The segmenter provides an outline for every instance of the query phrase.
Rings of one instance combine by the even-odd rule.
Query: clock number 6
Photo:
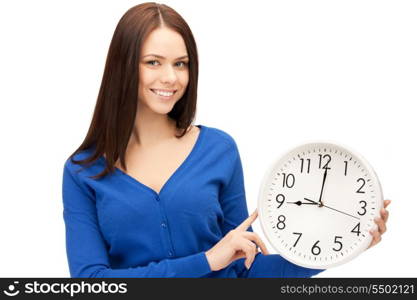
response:
[[[321,253],[321,249],[320,248],[317,244],[320,242],[318,240],[313,246],[311,250],[311,251],[313,255],[319,255]]]

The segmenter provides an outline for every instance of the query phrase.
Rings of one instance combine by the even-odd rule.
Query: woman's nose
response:
[[[161,81],[164,83],[171,83],[175,82],[177,78],[176,73],[173,67],[171,66],[166,66],[163,70],[161,76]]]

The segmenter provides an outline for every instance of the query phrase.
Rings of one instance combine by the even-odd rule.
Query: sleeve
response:
[[[285,263],[284,262],[283,273],[283,277],[292,278],[302,278],[311,277],[320,273],[326,270],[324,269],[312,269],[299,266],[288,261],[283,258],[282,259]]]
[[[201,277],[211,272],[205,253],[201,252],[185,257],[170,259],[166,259],[156,262],[151,262],[145,266],[138,266],[122,269],[112,269],[109,262],[107,247],[99,227],[95,203],[94,193],[89,187],[82,185],[78,179],[77,175],[70,171],[68,164],[65,164],[63,175],[63,185],[62,189],[63,203],[63,215],[65,226],[67,256],[71,277],[123,278],[134,277],[188,277]]]
[[[219,199],[223,211],[224,219],[222,226],[223,237],[231,230],[235,228],[243,222],[249,216],[248,213],[244,184],[243,170],[240,155],[236,144],[233,140],[232,146],[229,151],[229,155],[232,167],[229,172],[230,176],[228,181],[225,186],[221,189]],[[252,226],[247,230],[253,232]]]
[[[255,258],[255,260],[249,270],[246,270],[243,264],[243,259],[239,263],[238,269],[239,267],[241,274],[240,276],[246,278],[307,278],[316,275],[325,270],[317,269],[312,269],[299,266],[292,263],[288,261],[280,255],[276,254],[265,255],[261,253],[258,253]]]

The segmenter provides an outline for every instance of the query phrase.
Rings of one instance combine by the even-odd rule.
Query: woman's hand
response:
[[[391,202],[391,200],[385,200],[384,203],[384,207],[380,210],[381,217],[375,219],[375,222],[378,226],[378,228],[374,230],[370,231],[370,232],[373,237],[373,239],[368,249],[379,243],[381,240],[381,235],[385,233],[386,231],[386,224],[388,219],[389,213],[386,209],[386,208]]]
[[[258,251],[257,248],[258,245],[264,255],[270,254],[269,253],[264,243],[256,233],[247,231],[250,225],[256,220],[258,214],[257,210],[252,214],[236,228],[228,232],[218,243],[205,253],[209,264],[212,271],[217,271],[226,267],[234,261],[240,258],[246,257],[245,264],[246,268],[249,269],[255,258]]]

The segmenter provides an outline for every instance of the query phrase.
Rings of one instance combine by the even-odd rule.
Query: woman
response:
[[[128,10],[119,22],[111,42],[93,119],[85,140],[65,163],[63,178],[63,195],[68,259],[71,277],[309,277],[321,271],[299,267],[285,260],[280,255],[270,255],[263,242],[250,226],[257,216],[256,212],[248,217],[245,194],[242,167],[237,147],[232,137],[219,129],[192,125],[196,108],[198,69],[197,48],[191,31],[181,16],[168,6],[152,3],[144,3]],[[380,232],[375,233],[373,244],[377,243],[385,229],[387,211],[379,222]]]

